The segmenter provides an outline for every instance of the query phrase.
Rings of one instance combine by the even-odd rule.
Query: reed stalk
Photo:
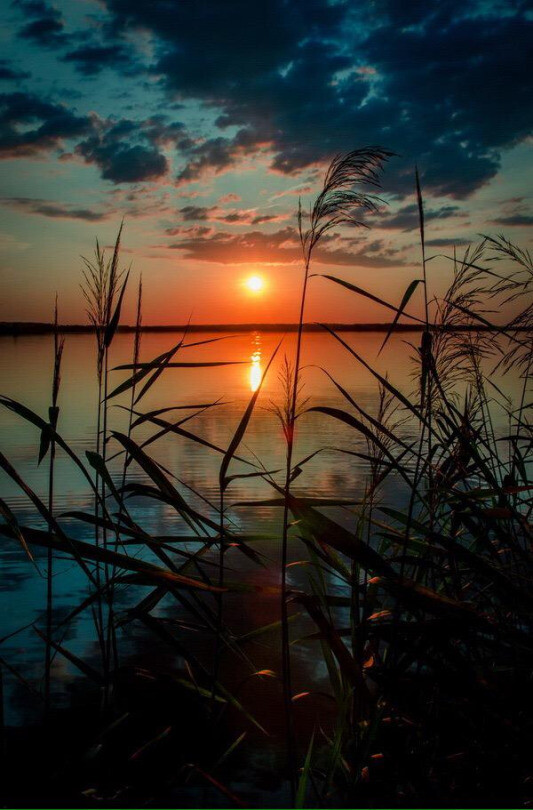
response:
[[[46,637],[45,660],[44,692],[45,700],[45,721],[48,722],[51,704],[51,672],[52,650],[51,641],[53,625],[53,549],[49,547],[47,553],[47,580],[46,603]],[[58,304],[56,295],[54,314],[54,331],[53,336],[54,358],[51,405],[49,409],[49,420],[52,430],[56,432],[59,413],[58,403],[61,375],[61,362],[65,340],[59,337],[58,312]],[[49,454],[48,487],[48,514],[53,517],[54,511],[54,494],[56,443],[53,434],[50,439]],[[49,532],[53,533],[53,525],[49,521]]]
[[[313,251],[323,237],[333,229],[344,225],[359,226],[363,224],[354,214],[358,210],[376,211],[377,199],[356,190],[357,184],[362,183],[372,186],[379,186],[378,174],[383,163],[392,153],[380,148],[366,148],[340,155],[333,159],[327,171],[322,190],[316,199],[309,216],[309,227],[305,229],[301,201],[298,212],[298,222],[304,269],[300,299],[292,391],[287,423],[286,460],[281,557],[281,641],[282,677],[288,748],[288,765],[291,789],[291,800],[294,805],[296,793],[295,770],[295,738],[292,708],[292,685],[287,595],[287,572],[289,515],[291,498],[292,464],[295,437],[304,319],[308,285]]]
[[[98,397],[96,435],[96,454],[105,468],[107,455],[108,429],[108,407],[109,349],[118,325],[122,300],[128,279],[127,273],[119,291],[119,285],[124,271],[119,271],[119,253],[123,225],[122,221],[117,235],[112,256],[109,260],[97,240],[93,261],[82,257],[84,264],[82,290],[87,306],[86,311],[90,322],[93,326],[96,339],[96,362]],[[111,657],[115,655],[116,645],[114,640],[113,609],[112,603],[113,593],[110,583],[110,567],[105,561],[102,566],[97,560],[95,571],[98,594],[96,602],[95,624],[100,646],[104,676],[104,706],[108,703],[108,698]],[[107,529],[105,524],[107,488],[106,483],[97,466],[95,473],[94,520],[96,547],[108,551]],[[101,591],[104,586],[107,597],[107,625],[104,617],[104,611]]]

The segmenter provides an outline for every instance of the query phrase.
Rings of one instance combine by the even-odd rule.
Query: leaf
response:
[[[182,497],[164,474],[158,464],[139,447],[133,439],[117,431],[112,431],[112,435],[127,451],[132,457],[147,474],[151,480],[155,483],[159,490],[181,506],[185,503]]]
[[[231,334],[229,335],[225,335],[218,337],[214,338],[210,338],[192,342],[186,344],[184,343],[182,347],[183,349],[207,344],[214,342],[235,338],[239,337],[239,334]]]
[[[366,411],[357,403],[344,387],[340,385],[337,381],[326,369],[321,367],[323,372],[325,373],[348,402],[367,420],[376,427],[376,429],[390,438],[394,443],[399,445],[407,451],[411,451],[411,448],[397,436],[382,422],[381,422]]]
[[[403,313],[398,308],[391,304],[363,289],[342,279],[326,274],[317,274],[332,281],[377,303],[397,313],[397,317]],[[407,317],[423,325],[424,321],[414,316],[404,313],[406,317]]]
[[[326,324],[322,323],[321,326],[327,331],[347,349],[374,377],[397,399],[409,410],[416,416],[419,421],[427,425],[427,423],[417,407],[412,404],[406,396],[405,396],[391,384],[387,378],[383,377],[377,372],[361,357],[341,338]]]
[[[180,422],[173,424],[154,416],[146,415],[145,420],[164,428],[164,434],[163,431],[156,435],[161,436],[169,432],[176,434],[217,452],[224,455],[226,450],[199,436],[180,427]],[[235,454],[234,458],[250,466],[255,467],[253,463]],[[142,446],[143,448],[154,441],[154,436],[144,442]],[[137,410],[132,413],[138,414]]]
[[[377,355],[379,356],[392,334],[398,321],[402,314],[407,304],[414,293],[419,283],[424,283],[423,279],[415,279],[410,283],[405,292],[397,312],[392,323],[389,328],[386,336]]]
[[[14,515],[8,505],[0,498],[0,513],[4,518],[12,530],[14,535],[21,545],[31,562],[36,565],[34,558],[29,548],[19,527],[19,525]]]
[[[310,771],[315,735],[315,731],[313,731],[310,741],[304,765],[298,784],[295,802],[295,808],[304,808],[307,784]]]
[[[145,743],[129,756],[130,761],[135,761],[142,757],[145,753],[153,748],[160,742],[168,737],[172,731],[172,726],[168,726]]]
[[[110,475],[102,456],[95,452],[91,451],[86,451],[85,454],[90,465],[101,477],[105,482],[118,503],[121,503],[121,498]]]
[[[44,634],[39,628],[34,625],[34,629],[35,631],[43,641],[51,646],[75,666],[85,675],[91,680],[98,684],[103,685],[104,681],[103,676],[92,667],[77,656]]]
[[[58,433],[47,423],[39,416],[31,410],[19,402],[4,395],[0,395],[0,404],[3,405],[37,427],[42,431],[48,433],[51,439],[66,452],[80,470],[91,487],[96,496],[100,496],[91,477],[80,460]]]
[[[176,410],[204,410],[219,404],[223,404],[218,400],[212,403],[203,403],[197,404],[172,406],[156,409],[143,414],[139,413],[138,418],[132,422],[132,429],[138,426],[144,422],[153,418],[158,417],[165,413]],[[130,412],[129,408],[123,408],[127,411]],[[133,413],[137,414],[137,411],[131,411]]]
[[[170,633],[160,620],[146,613],[138,614],[139,620],[143,622],[146,626],[173,648],[189,663],[204,674],[205,677],[211,681],[215,695],[218,691],[225,698],[227,702],[235,707],[239,711],[259,730],[268,737],[268,733],[255,718],[235,696],[221,683],[212,679],[199,660],[195,658],[190,649],[184,646],[180,640]]]
[[[57,552],[70,553],[80,559],[105,563],[120,569],[136,572],[144,576],[147,582],[161,584],[175,585],[186,588],[218,593],[225,592],[228,588],[221,589],[216,586],[208,585],[202,581],[171,572],[146,561],[77,540],[49,532],[21,526],[20,530],[26,542],[30,545],[36,545],[52,549]],[[0,533],[10,537],[15,537],[13,530],[8,526],[0,523]]]
[[[406,578],[394,577],[375,577],[369,584],[382,586],[408,607],[412,609],[424,610],[434,615],[456,620],[462,624],[466,623],[478,625],[482,630],[494,633],[496,627],[469,605],[446,596]]]
[[[247,735],[246,731],[236,738],[236,739],[226,750],[217,761],[215,764],[215,767],[219,767],[244,740]]]
[[[281,620],[279,620],[254,629],[237,638],[238,644],[246,642],[266,633],[279,629],[281,626]],[[293,621],[302,615],[299,611],[290,615],[287,620],[289,622]]]
[[[40,439],[39,453],[38,458],[38,464],[40,464],[45,457],[47,453],[51,443],[50,436],[50,432],[47,430],[41,430]]]
[[[145,364],[145,368],[138,370],[128,379],[115,388],[111,393],[106,396],[108,400],[130,389],[147,376],[152,369],[156,369],[157,374],[161,373],[159,369],[163,370],[165,359],[169,361],[175,354],[183,344],[184,335],[178,343],[174,345],[171,349],[163,353],[157,357],[149,364]],[[139,400],[147,388],[146,386],[137,398]],[[150,386],[156,380],[151,379]],[[139,367],[135,366],[136,370]]]
[[[325,615],[320,607],[314,600],[310,600],[305,594],[298,597],[298,601],[304,605],[312,619],[326,639],[326,643],[336,659],[343,674],[360,692],[361,696],[368,696],[368,688],[364,679],[362,673],[355,660],[342,640],[338,632]]]
[[[229,788],[198,765],[194,765],[193,767],[195,771],[218,790],[237,807],[241,808],[245,808],[248,806],[233,792]]]
[[[110,346],[119,322],[122,303],[128,280],[130,271],[128,271],[121,289],[116,307],[112,317],[106,326],[104,336],[104,344],[107,349]],[[120,231],[117,240],[117,246],[120,236]]]
[[[36,494],[26,483],[12,466],[5,456],[0,451],[0,466],[24,492],[34,505],[39,513],[44,519],[52,530],[63,540],[72,547],[75,558],[91,581],[96,587],[96,583],[91,573],[80,556],[72,545],[71,541],[66,536],[54,517],[41,500]],[[0,531],[19,540],[19,532],[21,532],[26,540],[22,527],[17,527],[15,531],[7,532],[0,524]]]
[[[289,506],[292,513],[302,521],[303,526],[321,547],[324,543],[358,562],[366,570],[374,571],[393,576],[393,569],[381,556],[378,552],[339,524],[307,505],[302,500],[291,495],[289,499]]]
[[[403,467],[398,463],[388,448],[375,433],[373,433],[365,423],[348,413],[340,409],[323,406],[317,406],[309,408],[307,412],[319,412],[337,419],[356,429],[368,438],[390,461],[407,483],[411,487],[411,482]]]
[[[227,484],[235,480],[241,479],[245,479],[255,477],[264,477],[269,475],[273,475],[281,471],[279,468],[274,470],[268,470],[249,473],[236,474],[228,477],[226,479]]]
[[[232,459],[244,435],[253,412],[254,407],[269,369],[281,345],[280,340],[267,365],[256,390],[253,394],[227,450],[222,461],[219,473],[219,479],[221,491],[224,492],[228,483],[226,476],[227,470]]]
[[[211,362],[166,362],[156,365],[153,363],[148,363],[126,364],[117,366],[112,370],[119,370],[144,369],[151,370],[155,368],[160,370],[168,368],[190,368],[213,367],[242,364],[247,364],[247,361],[213,361]]]
[[[418,168],[416,165],[415,170],[415,176],[416,186],[417,202],[419,217],[419,222],[420,236],[422,248],[423,261],[425,264],[425,233],[424,218],[423,201]]]
[[[347,506],[360,505],[362,501],[357,501],[352,499],[318,498],[310,498],[300,497],[299,502],[308,506],[328,507],[329,506]],[[254,506],[269,507],[275,506],[284,508],[285,502],[284,498],[271,498],[260,500],[233,502],[232,507]]]

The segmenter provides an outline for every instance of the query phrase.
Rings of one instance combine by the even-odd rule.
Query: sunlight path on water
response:
[[[254,331],[252,339],[252,346],[251,365],[249,370],[250,382],[250,388],[252,392],[257,391],[261,381],[262,372],[261,361],[262,354],[261,351],[261,338],[260,333]]]

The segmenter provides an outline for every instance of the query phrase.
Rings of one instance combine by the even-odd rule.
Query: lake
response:
[[[167,369],[139,405],[139,412],[186,405],[192,410],[179,410],[163,416],[175,420],[193,415],[182,427],[220,448],[227,448],[275,347],[282,344],[266,378],[238,454],[272,472],[281,485],[286,453],[282,429],[272,407],[282,403],[283,388],[280,376],[284,354],[292,356],[296,335],[256,331],[181,349],[179,359],[189,362],[227,362],[232,364],[202,368]],[[44,623],[46,551],[36,552],[35,567],[16,544],[2,538],[0,593],[0,654],[6,665],[6,723],[27,723],[39,712],[39,700],[31,698],[19,675],[38,691],[42,685],[44,646],[31,625]],[[366,453],[365,438],[339,421],[311,411],[298,418],[295,461],[319,451],[305,466],[292,487],[295,494],[357,502],[363,494],[368,463],[356,456],[336,450]],[[313,332],[304,334],[301,396],[307,409],[317,405],[351,409],[323,368],[342,385],[362,408],[375,415],[378,403],[377,380],[328,334]],[[95,448],[97,388],[94,337],[88,334],[67,334],[63,358],[58,431],[80,457]],[[241,532],[253,532],[265,538],[255,547],[265,555],[266,567],[259,567],[240,554],[227,554],[228,577],[259,583],[278,583],[282,509],[266,506],[231,506],[238,503],[274,497],[275,491],[260,478],[241,478],[232,482],[226,494],[228,524]],[[50,395],[53,358],[53,336],[0,337],[1,393],[17,399],[46,418]],[[194,507],[216,520],[220,453],[182,437],[168,434],[145,450],[179,479],[176,487]],[[421,337],[417,332],[396,334],[378,357],[385,333],[352,332],[341,335],[370,364],[406,394],[416,390],[411,357]],[[48,459],[38,466],[39,434],[19,417],[3,408],[0,412],[0,448],[30,487],[47,500]],[[91,490],[76,466],[59,450],[57,455],[55,512],[66,532],[79,539],[92,540],[94,530],[62,514],[76,510],[92,510]],[[56,561],[54,581],[54,619],[59,624],[87,595],[86,579],[71,559]],[[158,501],[136,498],[129,503],[132,517],[149,533],[159,535],[187,534],[187,528],[170,507]],[[238,632],[248,632],[277,618],[279,597],[229,598],[229,610]],[[97,656],[92,613],[87,610],[63,628],[62,642],[75,654],[89,660]],[[2,471],[0,494],[23,525],[44,526],[25,494]],[[175,345],[182,335],[175,333],[146,333],[142,335],[141,360],[149,361]],[[67,688],[76,675],[76,669],[59,655],[54,658],[53,686],[58,706],[68,700]],[[127,629],[121,643],[124,656],[137,659],[157,650],[143,647],[143,633]],[[111,367],[131,362],[133,335],[119,332],[112,345]],[[127,431],[127,414],[119,405],[129,405],[129,393],[111,401],[109,429]],[[294,649],[299,665],[319,681],[322,671],[309,644]],[[402,489],[395,477],[390,477],[381,494],[389,505],[402,504]],[[355,523],[352,505],[330,508],[335,518],[349,526]],[[190,332],[186,344],[220,338],[220,333]],[[502,436],[507,429],[504,411],[494,407],[495,430]],[[290,568],[291,585],[305,583],[305,567],[295,565]],[[132,434],[139,443],[159,430],[145,423]],[[414,438],[410,421],[405,419],[396,431],[404,441]],[[133,463],[128,480],[146,482],[146,475]],[[305,555],[300,543],[293,541],[290,554],[293,563]],[[128,371],[111,371],[111,388],[126,378]],[[252,468],[233,460],[229,474],[244,473]],[[119,456],[109,464],[119,480],[122,460]],[[130,598],[126,589],[116,595],[121,607],[126,607]],[[266,648],[258,650],[258,666],[271,655]],[[517,381],[507,378],[506,390],[518,391]],[[112,457],[119,448],[113,441],[107,455]],[[160,611],[176,610],[162,603]]]

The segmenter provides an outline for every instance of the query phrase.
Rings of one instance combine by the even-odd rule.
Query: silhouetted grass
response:
[[[330,275],[315,283],[333,283],[394,313],[380,350],[407,316],[420,327],[420,345],[414,345],[412,390],[383,374],[330,324],[324,332],[346,352],[346,372],[364,367],[376,380],[376,408],[371,412],[325,369],[342,405],[310,404],[303,395],[300,362],[313,249],[331,228],[354,222],[358,206],[373,211],[377,200],[364,192],[364,183],[375,185],[388,151],[368,148],[335,158],[307,221],[299,209],[304,271],[295,356],[283,365],[283,399],[269,404],[286,440],[285,470],[268,470],[245,449],[245,436],[262,387],[251,397],[227,446],[220,446],[183,425],[221,401],[143,410],[143,399],[168,369],[219,366],[226,361],[193,362],[187,349],[218,339],[187,341],[187,328],[171,348],[149,361],[140,360],[141,285],[139,291],[132,362],[116,368],[128,376],[114,387],[109,384],[111,353],[128,276],[119,282],[120,230],[111,260],[97,248],[95,262],[86,264],[85,293],[95,334],[99,394],[96,449],[81,460],[58,431],[58,395],[62,344],[56,329],[52,403],[48,420],[5,395],[0,404],[41,430],[40,461],[50,448],[50,483],[47,503],[29,486],[1,452],[0,466],[27,496],[47,530],[20,524],[7,503],[0,501],[3,533],[25,549],[46,548],[48,556],[46,623],[35,628],[46,648],[43,698],[50,716],[50,663],[52,651],[76,668],[86,686],[85,697],[43,729],[7,737],[7,766],[26,761],[28,752],[40,751],[35,789],[6,778],[8,802],[90,806],[244,806],[249,792],[239,756],[249,745],[285,786],[272,804],[302,807],[524,806],[528,803],[532,642],[531,477],[532,262],[529,254],[502,237],[485,237],[477,247],[447,258],[452,281],[441,300],[431,292],[432,257],[426,257],[423,195],[416,175],[422,256],[420,277],[410,282],[398,304],[377,297],[364,287]],[[353,432],[354,444],[332,449],[365,465],[366,475],[354,497],[350,524],[338,522],[325,507],[347,505],[347,498],[294,495],[294,485],[312,456],[293,462],[299,423],[303,420],[333,419]],[[279,506],[280,585],[235,581],[231,570],[237,555],[267,571],[278,566],[258,551],[259,536],[236,531],[227,501],[232,481],[261,478],[272,491],[270,498],[245,504]],[[218,503],[214,503],[153,457],[151,445],[176,435],[219,456]],[[58,625],[53,625],[51,576],[54,554],[73,558],[89,582],[88,596]],[[83,474],[95,508],[57,516],[53,498],[54,451],[65,453]],[[290,651],[309,644],[327,672],[327,689],[293,692]],[[225,600],[265,600],[274,595],[280,607],[274,620],[240,636]],[[101,662],[83,660],[70,650],[65,632],[74,617],[93,610]],[[155,535],[134,519],[130,511],[130,498],[163,504],[176,518],[172,535]],[[138,664],[121,662],[119,633],[140,625],[146,630]],[[268,666],[257,666],[249,643],[269,634],[279,637],[280,651]],[[521,375],[519,403],[512,403],[491,372]],[[110,428],[110,407],[128,394],[126,433]],[[94,529],[94,542],[81,542],[61,527],[61,516]],[[512,303],[519,313],[507,327],[493,325],[490,312]],[[290,564],[307,572],[307,588],[294,589],[286,576]],[[303,638],[289,638],[292,622],[306,614],[308,630]],[[498,408],[507,415],[508,433],[498,436],[492,418]],[[424,290],[423,319],[409,313],[414,295]],[[402,489],[402,505],[386,500],[389,480]],[[289,543],[301,549],[301,559],[289,563]],[[150,659],[154,648],[165,651],[165,666]],[[156,431],[141,441],[137,430],[150,424]],[[268,713],[271,705],[281,711],[282,723]],[[245,465],[245,472],[230,473],[235,461]],[[114,475],[112,461],[121,457],[120,474]],[[34,688],[9,665],[24,688]]]

